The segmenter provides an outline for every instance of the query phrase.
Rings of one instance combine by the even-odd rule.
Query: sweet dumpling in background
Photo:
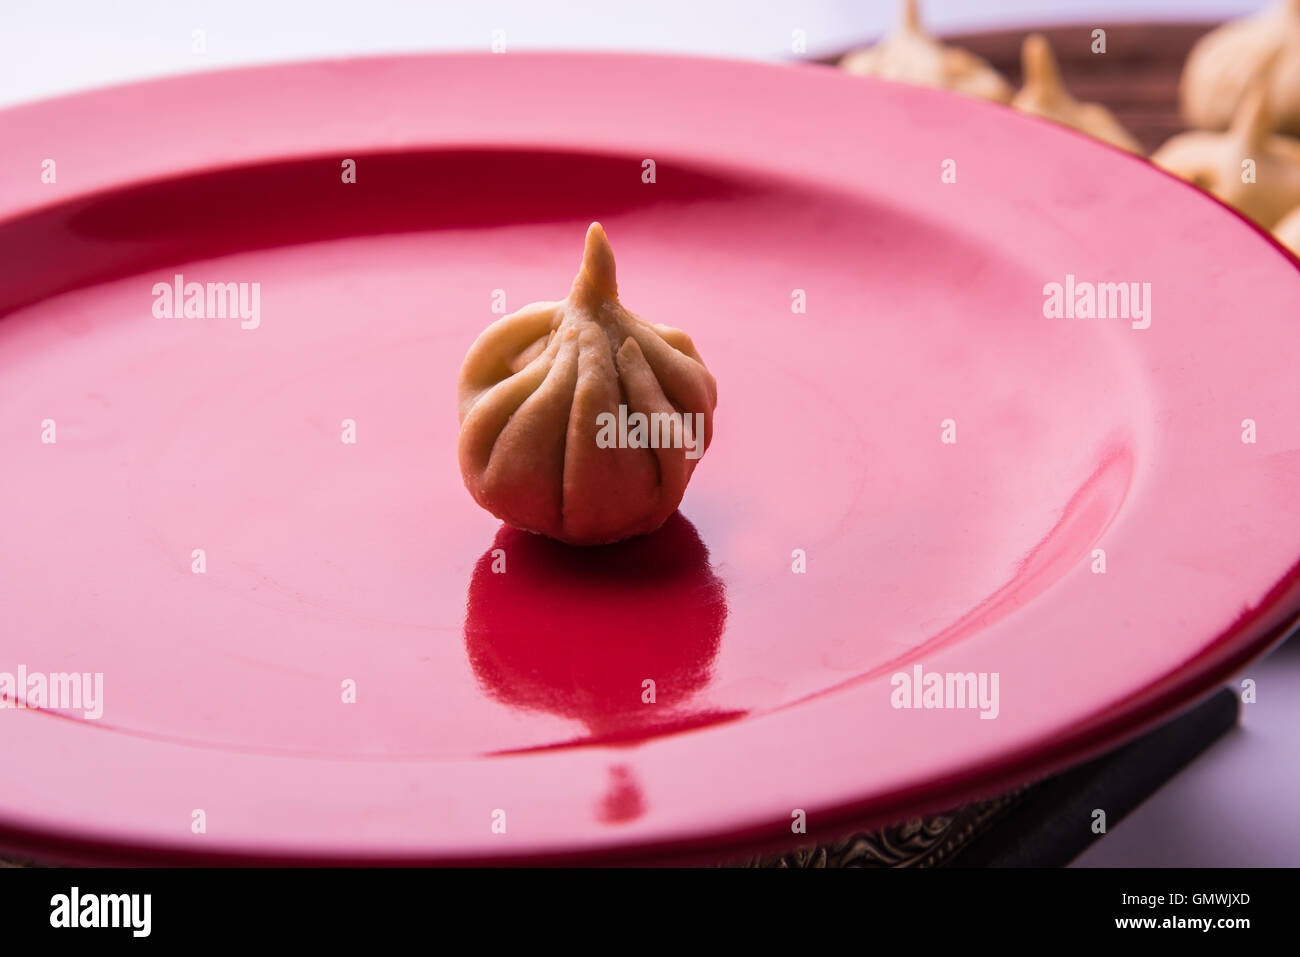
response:
[[[1005,79],[985,60],[963,49],[945,46],[925,31],[921,24],[916,0],[904,0],[900,23],[893,33],[874,46],[849,53],[841,59],[839,66],[849,73],[947,89],[1003,103],[1010,101],[1013,90]]]
[[[1075,99],[1064,86],[1051,47],[1041,34],[1030,34],[1022,45],[1024,86],[1012,101],[1012,106],[1022,111],[1043,117],[1078,130],[1125,150],[1141,155],[1143,151],[1139,143],[1124,128],[1109,110],[1099,104],[1083,103]]]
[[[474,341],[462,365],[458,387],[460,468],[467,488],[480,505],[510,525],[576,545],[605,544],[656,530],[677,509],[697,462],[711,441],[716,384],[688,335],[672,327],[648,323],[625,309],[617,299],[614,256],[603,228],[596,222],[589,227],[582,265],[565,301],[534,303],[492,324]]]
[[[1271,132],[1272,123],[1267,101],[1267,88],[1261,80],[1248,92],[1230,129],[1224,133],[1196,131],[1175,135],[1150,157],[1154,163],[1218,197],[1266,229],[1270,229],[1295,206],[1300,205],[1300,140]]]
[[[1220,130],[1227,128],[1257,75],[1266,72],[1272,121],[1276,130],[1300,135],[1300,0],[1274,0],[1273,4],[1260,13],[1229,23],[1212,31],[1199,41],[1188,56],[1180,82],[1180,100],[1183,116],[1192,127]]]
[[[1274,230],[1275,237],[1294,252],[1300,258],[1300,206],[1297,206],[1292,212],[1284,217],[1277,225]]]

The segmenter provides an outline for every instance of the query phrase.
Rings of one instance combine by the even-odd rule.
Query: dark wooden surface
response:
[[[1020,49],[1023,38],[1031,32],[1042,32],[1054,49],[1065,84],[1077,99],[1105,104],[1150,153],[1170,136],[1185,129],[1178,116],[1177,101],[1178,83],[1184,61],[1194,43],[1217,24],[1203,23],[1168,25],[1112,25],[1097,23],[1031,31],[1024,29],[942,37],[945,42],[966,48],[990,61],[1018,90],[1021,82]],[[1106,54],[1092,53],[1092,30],[1106,29]]]

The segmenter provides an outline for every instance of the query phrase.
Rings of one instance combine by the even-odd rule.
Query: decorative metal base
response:
[[[727,866],[816,868],[823,867],[861,867],[884,868],[927,867],[1065,866],[1101,836],[1092,831],[1093,812],[1100,808],[1106,811],[1107,827],[1114,825],[1238,722],[1240,703],[1234,690],[1226,688],[1168,722],[1116,750],[1050,778],[992,799],[976,802],[946,812],[812,846],[797,847],[783,854],[735,862]]]
[[[857,834],[823,845],[797,848],[779,856],[753,859],[740,866],[790,868],[823,868],[866,867],[895,868],[944,866],[976,837],[1010,812],[1027,792],[1022,789],[1001,797],[971,804],[947,813],[909,820],[877,831]]]

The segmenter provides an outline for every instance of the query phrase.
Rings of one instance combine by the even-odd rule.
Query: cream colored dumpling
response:
[[[463,362],[458,385],[460,466],[466,487],[481,506],[510,525],[576,545],[603,544],[654,531],[677,509],[696,464],[711,441],[716,384],[688,335],[677,329],[647,322],[625,309],[618,300],[613,253],[603,228],[595,222],[588,229],[582,265],[564,301],[534,303],[492,324],[472,344]]]
[[[974,96],[1005,103],[1011,98],[1012,89],[1005,79],[985,60],[963,49],[946,46],[927,33],[921,25],[916,0],[904,0],[900,23],[893,33],[874,46],[849,53],[839,61],[841,68],[850,73],[951,90]]]
[[[1271,228],[1289,211],[1300,203],[1300,140],[1270,132],[1272,125],[1267,103],[1267,92],[1263,83],[1257,83],[1246,96],[1228,132],[1194,131],[1173,136],[1151,158],[1154,163],[1215,195],[1265,228]]]
[[[1191,126],[1203,129],[1222,130],[1228,126],[1256,76],[1266,73],[1273,129],[1300,135],[1300,0],[1276,0],[1273,4],[1260,13],[1228,23],[1203,37],[1188,55],[1180,83],[1180,100],[1183,116]]]
[[[1024,86],[1011,102],[1019,110],[1046,118],[1081,131],[1120,148],[1140,155],[1143,151],[1140,145],[1124,128],[1109,110],[1099,104],[1080,102],[1071,95],[1063,84],[1055,58],[1046,39],[1037,33],[1025,38],[1022,48]]]

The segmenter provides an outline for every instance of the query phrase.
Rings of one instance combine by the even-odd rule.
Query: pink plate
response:
[[[1300,283],[1295,262],[1222,206],[1132,157],[996,105],[814,69],[659,57],[511,54],[327,62],[189,76],[40,103],[0,113],[0,330],[1,672],[102,674],[102,713],[18,687],[0,715],[0,848],[70,860],[488,861],[705,859],[788,842],[797,809],[816,839],[999,791],[1112,746],[1205,693],[1278,639],[1300,609]],[[602,550],[574,550],[506,529],[472,503],[456,469],[454,379],[467,346],[497,312],[565,295],[590,221],[603,221],[618,257],[622,300],[641,316],[688,330],[720,383],[715,437],[676,516],[658,534]],[[896,708],[894,675],[996,673],[997,708]],[[154,305],[178,273],[189,283],[247,283],[247,317],[160,318]],[[1151,284],[1115,318],[1048,317],[1044,287],[1071,282]]]

